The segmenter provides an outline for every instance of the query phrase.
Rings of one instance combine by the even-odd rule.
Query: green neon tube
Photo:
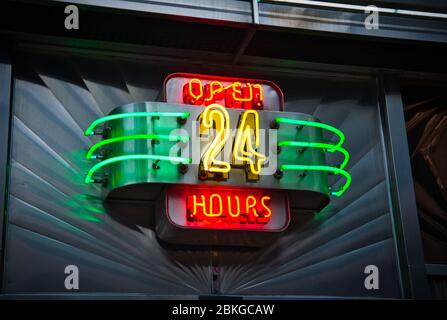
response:
[[[85,132],[84,134],[87,136],[94,134],[93,130],[98,124],[106,122],[112,120],[127,118],[136,117],[179,117],[183,119],[190,117],[190,112],[131,112],[129,113],[123,113],[112,115],[107,116],[99,118],[92,122]]]
[[[326,124],[318,122],[303,120],[294,119],[279,117],[278,117],[274,120],[278,123],[283,123],[297,125],[307,126],[311,126],[321,128],[332,132],[338,136],[339,138],[339,142],[335,145],[339,148],[343,144],[345,140],[345,136],[342,131],[336,128]]]
[[[109,144],[116,142],[127,140],[136,139],[150,139],[155,140],[153,139],[165,140],[186,142],[189,141],[189,136],[173,135],[150,134],[140,134],[138,135],[131,135],[116,137],[108,139],[103,140],[95,144],[91,147],[86,155],[86,159],[92,158],[94,151],[103,146]]]
[[[176,162],[185,163],[191,163],[193,159],[189,158],[179,157],[175,157],[159,155],[136,154],[134,155],[126,155],[114,157],[107,159],[96,164],[91,168],[87,174],[85,179],[85,183],[91,183],[95,181],[92,178],[93,174],[99,169],[103,167],[112,163],[119,162],[127,160],[156,160]]]
[[[289,165],[285,164],[280,166],[280,170],[298,170],[321,171],[327,171],[332,172],[335,174],[339,174],[343,175],[346,179],[346,181],[343,187],[336,191],[331,191],[331,194],[336,196],[338,197],[342,195],[349,187],[351,183],[352,179],[350,174],[346,171],[335,167],[327,166],[304,165]]]
[[[314,142],[308,142],[288,141],[282,141],[278,143],[278,146],[283,147],[283,146],[302,147],[309,147],[320,148],[328,150],[330,152],[340,152],[344,155],[344,159],[339,168],[344,169],[348,162],[350,158],[350,156],[346,149],[342,147],[330,144]]]

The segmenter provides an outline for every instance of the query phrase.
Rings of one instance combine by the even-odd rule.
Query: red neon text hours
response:
[[[188,221],[218,223],[218,221],[230,223],[251,224],[264,224],[269,222],[272,214],[272,210],[269,206],[272,197],[266,195],[252,194],[233,194],[227,193],[223,194],[215,193],[197,193],[186,196],[186,212]]]

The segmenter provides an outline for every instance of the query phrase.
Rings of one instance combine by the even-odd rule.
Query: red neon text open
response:
[[[225,86],[219,81],[215,80],[203,85],[201,78],[191,78],[183,87],[183,101],[185,104],[205,106],[219,102],[229,108],[258,109],[263,109],[263,90],[261,84],[254,84],[248,82],[244,83],[236,81]]]

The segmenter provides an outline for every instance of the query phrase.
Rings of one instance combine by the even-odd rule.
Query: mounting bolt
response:
[[[107,185],[107,176],[102,176],[104,177],[99,177],[93,178],[93,183],[97,183],[103,185],[101,186],[106,187]]]
[[[187,122],[187,118],[185,117],[177,117],[177,123],[182,126],[183,125]]]
[[[160,143],[160,140],[156,139],[155,139],[151,140],[152,147],[153,146]]]
[[[299,175],[300,178],[303,178],[307,176],[307,171],[306,170],[301,173]]]
[[[309,147],[304,147],[300,149],[298,149],[298,153],[301,154],[305,152],[308,148]]]
[[[200,170],[199,175],[199,180],[206,180],[208,179],[208,175],[206,171],[204,170]]]
[[[279,123],[274,120],[273,119],[270,123],[270,128],[273,129],[279,129]]]
[[[280,154],[282,149],[281,146],[277,146],[277,154],[279,155]]]
[[[185,164],[179,164],[178,167],[179,172],[182,174],[186,174],[188,170],[188,166]]]
[[[106,155],[104,154],[99,154],[95,155],[92,155],[91,159],[93,159],[102,160],[106,158]]]
[[[216,172],[214,175],[214,177],[216,181],[220,181],[224,180],[224,176],[223,176],[222,172]]]
[[[187,220],[190,221],[194,221],[194,218],[192,210],[189,208],[187,208]]]
[[[283,171],[279,169],[277,169],[273,175],[274,177],[275,178],[279,180],[280,179],[283,177]]]
[[[157,160],[152,164],[152,168],[156,170],[159,170],[160,168],[159,164],[158,166],[159,160]]]
[[[113,129],[109,126],[105,127],[103,129],[102,135],[103,139],[104,139],[108,138],[112,130]]]

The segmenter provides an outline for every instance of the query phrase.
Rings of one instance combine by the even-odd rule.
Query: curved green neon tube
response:
[[[92,146],[89,150],[86,155],[86,159],[92,158],[94,151],[103,146],[109,144],[116,142],[127,140],[136,139],[153,139],[166,140],[186,142],[189,141],[189,136],[173,135],[150,134],[140,134],[136,135],[131,135],[116,137],[100,141]]]
[[[92,178],[93,174],[99,169],[103,167],[112,163],[128,160],[156,160],[176,162],[185,163],[192,163],[192,158],[176,157],[157,155],[135,154],[133,155],[126,155],[114,157],[107,159],[96,164],[91,168],[87,174],[85,179],[85,183],[91,183],[95,181]]]
[[[106,122],[112,120],[127,118],[136,117],[179,117],[183,119],[190,117],[190,112],[131,112],[129,113],[123,113],[112,115],[107,116],[99,118],[92,122],[85,132],[84,134],[87,136],[94,134],[93,130],[98,124]]]
[[[304,147],[309,147],[320,148],[328,150],[330,152],[340,152],[344,155],[344,159],[339,168],[344,169],[348,162],[350,158],[350,156],[346,149],[342,147],[335,145],[323,143],[313,142],[308,142],[288,141],[282,141],[278,143],[278,146],[282,147],[283,146]]]
[[[274,120],[278,123],[283,123],[297,125],[307,126],[311,126],[321,128],[332,132],[338,136],[339,138],[339,142],[334,146],[339,147],[343,144],[345,140],[345,136],[342,131],[336,128],[326,124],[318,122],[303,120],[294,119],[288,118],[278,117]]]
[[[298,170],[321,171],[327,171],[332,172],[335,174],[339,174],[343,175],[346,179],[346,181],[343,187],[336,191],[331,191],[331,194],[336,196],[338,197],[342,195],[349,187],[351,183],[352,179],[350,174],[346,171],[345,170],[334,167],[326,166],[304,165],[289,165],[285,164],[280,166],[280,170]]]

